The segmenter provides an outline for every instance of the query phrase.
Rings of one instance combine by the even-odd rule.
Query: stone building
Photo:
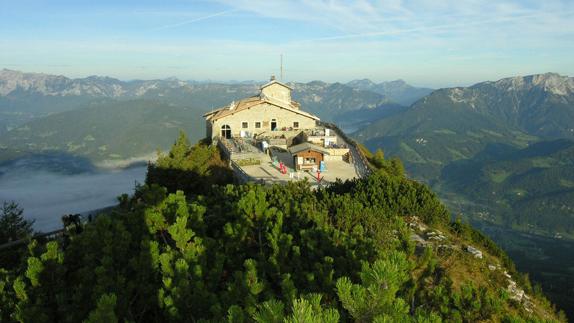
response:
[[[314,129],[319,118],[300,109],[300,104],[292,100],[291,95],[292,88],[278,81],[272,76],[270,82],[262,86],[258,95],[241,100],[205,114],[207,137],[214,139],[221,137],[229,139],[236,137],[252,137],[263,132]]]

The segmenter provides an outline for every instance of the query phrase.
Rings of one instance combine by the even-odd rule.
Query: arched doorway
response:
[[[231,129],[229,125],[222,125],[221,128],[221,137],[228,139],[232,138],[231,137]]]

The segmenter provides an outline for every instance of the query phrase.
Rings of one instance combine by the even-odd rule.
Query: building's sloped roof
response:
[[[284,83],[281,82],[274,79],[272,79],[267,83],[261,86],[260,89],[262,90],[264,88],[269,86],[273,84],[278,84],[291,90],[293,90],[292,87],[289,86]]]
[[[307,150],[311,150],[320,152],[328,155],[330,154],[328,150],[320,146],[313,144],[309,142],[306,142],[292,146],[288,149],[291,154],[296,154],[299,152]]]
[[[229,105],[212,111],[203,115],[207,120],[216,120],[227,116],[232,115],[241,111],[264,103],[271,104],[298,114],[317,120],[321,120],[318,117],[312,114],[299,110],[299,104],[293,101],[291,104],[287,104],[280,101],[267,98],[263,98],[260,96],[253,96],[233,103]]]

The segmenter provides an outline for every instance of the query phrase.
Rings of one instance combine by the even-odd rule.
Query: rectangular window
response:
[[[261,122],[255,122],[255,128],[259,129],[260,127],[261,129]]]
[[[315,164],[316,162],[315,158],[305,158],[305,164]]]
[[[293,128],[297,128],[295,129],[299,128],[299,122],[293,122]]]
[[[248,127],[248,122],[242,122],[242,127],[243,129],[247,129]]]

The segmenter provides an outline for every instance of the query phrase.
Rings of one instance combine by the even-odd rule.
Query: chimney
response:
[[[271,81],[275,81],[276,79],[275,75],[271,75],[270,80]]]

